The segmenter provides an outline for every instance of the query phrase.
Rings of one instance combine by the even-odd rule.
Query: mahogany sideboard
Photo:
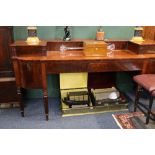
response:
[[[107,43],[114,43],[116,48],[110,55],[104,56],[97,56],[93,57],[89,56],[85,56],[82,49],[80,50],[72,50],[63,52],[63,53],[59,51],[60,45],[64,45],[68,47],[83,47],[83,40],[76,40],[65,42],[58,40],[49,40],[47,41],[43,41],[38,45],[29,45],[24,41],[16,41],[15,43],[11,44],[13,57],[12,57],[15,74],[17,90],[19,98],[21,99],[21,94],[21,88],[26,88],[43,89],[43,94],[44,104],[45,110],[46,120],[48,120],[48,103],[47,80],[47,74],[63,73],[84,72],[92,73],[107,72],[115,72],[138,71],[141,73],[153,73],[153,67],[155,63],[155,54],[138,54],[131,50],[133,49],[128,50],[129,41],[121,40],[106,40]],[[24,117],[24,105],[20,99],[20,103],[21,113]]]

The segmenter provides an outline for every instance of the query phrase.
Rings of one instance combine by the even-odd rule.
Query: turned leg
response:
[[[43,93],[44,105],[45,112],[46,120],[48,120],[48,98],[47,91],[45,90],[43,90]]]
[[[149,107],[146,118],[146,124],[150,123],[149,122],[151,111],[152,106],[153,102],[153,97],[150,93],[149,106]]]
[[[24,117],[24,104],[22,100],[21,88],[19,87],[17,87],[17,92],[19,99],[20,104],[21,116]]]
[[[17,94],[19,99],[20,108],[22,117],[24,117],[24,104],[22,100],[21,87],[20,88],[21,84],[21,78],[22,80],[21,75],[22,68],[21,70],[20,65],[18,61],[14,59],[13,61],[13,65],[15,73],[16,81],[17,90]]]
[[[45,63],[41,63],[41,70],[42,82],[43,96],[44,102],[44,106],[45,112],[46,120],[48,120],[48,96],[47,85],[46,70],[46,64]]]
[[[135,97],[134,108],[134,112],[136,112],[137,108],[137,104],[138,104],[141,90],[141,88],[138,84],[136,91]]]

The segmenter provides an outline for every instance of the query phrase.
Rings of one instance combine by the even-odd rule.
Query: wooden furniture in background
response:
[[[12,27],[0,27],[0,77],[7,76],[5,77],[12,76],[13,74],[11,62],[10,49],[9,44],[13,42],[12,31]]]
[[[17,95],[17,94],[15,79],[12,65],[11,56],[11,49],[9,45],[13,42],[13,34],[12,27],[6,26],[0,26],[0,104],[8,104],[8,103],[12,104],[18,102],[19,102]]]
[[[155,40],[155,26],[145,26],[143,27],[144,29],[143,37],[144,39]]]
[[[10,105],[12,102],[12,104],[17,102],[18,100],[16,88],[15,77],[6,77],[2,78],[1,76],[0,81],[0,101],[1,105],[3,103],[9,103],[10,101]],[[3,106],[4,108],[4,105]]]

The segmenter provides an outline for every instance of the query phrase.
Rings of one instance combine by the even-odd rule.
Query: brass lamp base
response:
[[[38,45],[40,41],[38,37],[28,37],[26,41],[28,45]]]
[[[143,42],[145,40],[141,37],[134,37],[130,40],[133,42]]]

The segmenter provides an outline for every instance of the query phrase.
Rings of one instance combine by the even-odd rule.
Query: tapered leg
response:
[[[44,105],[45,112],[46,120],[48,120],[48,100],[47,91],[45,90],[43,90],[43,93]]]
[[[138,104],[141,90],[141,88],[138,84],[135,97],[134,108],[134,112],[136,112],[137,108],[137,104]]]
[[[17,93],[18,95],[20,104],[21,116],[24,117],[24,104],[22,100],[21,88],[19,86],[17,89]]]
[[[149,107],[146,118],[146,124],[150,123],[149,122],[151,111],[152,106],[153,102],[153,97],[154,96],[150,95],[149,106]]]
[[[47,122],[48,120],[48,96],[47,85],[46,70],[46,64],[45,63],[41,63],[41,69],[42,83],[43,94],[44,104],[45,114]]]
[[[20,68],[20,65],[18,61],[17,60],[13,60],[13,65],[15,73],[16,81],[17,90],[17,94],[19,99],[20,104],[20,108],[22,117],[24,117],[24,104],[22,100],[21,87],[20,88],[21,84],[21,78],[22,80],[21,76],[21,72],[19,72],[23,70]]]

